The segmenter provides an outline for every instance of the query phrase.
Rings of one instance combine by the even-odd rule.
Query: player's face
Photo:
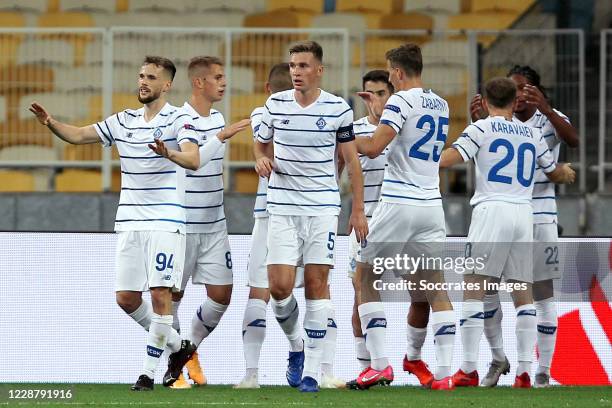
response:
[[[396,68],[392,67],[391,63],[388,59],[387,62],[387,70],[389,74],[389,82],[393,85],[396,90],[400,89],[400,79],[401,73],[399,68]]]
[[[323,70],[322,64],[316,59],[312,53],[308,52],[291,54],[289,65],[293,86],[295,90],[305,92],[314,88],[318,88]]]
[[[146,104],[150,103],[160,98],[162,92],[166,92],[170,89],[171,83],[166,72],[165,72],[163,68],[154,64],[147,64],[142,66],[139,75],[138,86],[139,84],[138,97],[139,102]]]
[[[223,99],[226,86],[226,79],[223,67],[221,65],[213,64],[206,70],[204,70],[205,75],[201,78],[203,85],[203,93],[211,102],[217,102]]]
[[[515,83],[517,87],[517,96],[514,111],[519,113],[525,111],[528,107],[525,101],[524,90],[525,86],[529,84],[529,83],[523,75],[515,74],[510,77]]]
[[[372,104],[371,106],[372,112],[376,117],[380,118],[382,114],[385,105],[387,101],[390,96],[389,88],[386,82],[381,82],[367,81],[364,85],[364,91],[372,94]]]

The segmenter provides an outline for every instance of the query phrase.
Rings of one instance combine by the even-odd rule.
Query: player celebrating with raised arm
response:
[[[60,139],[73,144],[101,143],[106,147],[117,145],[121,162],[122,186],[114,229],[118,233],[116,251],[116,298],[118,305],[148,332],[147,345],[143,373],[132,387],[134,391],[152,390],[156,366],[165,346],[174,352],[186,352],[191,346],[189,341],[182,341],[172,326],[171,290],[180,288],[185,248],[184,170],[151,151],[147,146],[155,140],[163,141],[175,149],[180,148],[177,154],[189,168],[197,168],[199,161],[197,134],[193,131],[190,116],[166,102],[166,94],[170,89],[176,70],[172,61],[162,57],[147,56],[143,62],[138,81],[138,99],[144,106],[137,110],[127,110],[117,113],[98,123],[83,127],[76,127],[56,121],[40,104],[33,103],[29,110]],[[142,301],[142,292],[150,289],[153,311],[149,304]]]
[[[503,276],[506,282],[520,284],[520,290],[513,291],[512,295],[517,312],[516,327],[518,364],[514,387],[530,388],[530,366],[536,339],[536,311],[533,304],[532,287],[532,254],[528,247],[533,240],[533,218],[531,201],[536,163],[552,182],[571,183],[575,177],[574,171],[566,164],[557,166],[540,131],[515,120],[512,115],[517,92],[515,82],[506,78],[494,78],[487,82],[483,104],[491,116],[468,126],[452,147],[443,152],[440,166],[445,167],[473,159],[476,166],[476,191],[470,203],[474,208],[466,246],[466,256],[484,259],[484,269],[472,271],[464,276],[464,281],[473,288],[465,289],[461,321],[463,352],[463,362],[459,370],[453,376],[453,383],[457,386],[478,386],[477,362],[480,339],[484,329],[484,308],[483,301],[487,279],[497,281]]]
[[[336,179],[335,154],[338,146],[349,170],[353,192],[353,206],[349,224],[355,229],[358,242],[366,238],[368,230],[363,204],[363,180],[354,140],[352,110],[344,100],[319,89],[323,71],[321,46],[312,40],[294,44],[290,49],[290,67],[293,89],[271,95],[265,105],[255,147],[257,172],[261,176],[269,177],[267,209],[270,215],[267,246],[269,250],[267,257],[268,273],[272,306],[278,322],[289,339],[291,349],[287,377],[289,384],[305,392],[319,391],[318,377],[329,314],[328,273],[334,262],[334,248],[340,204],[340,195]],[[305,267],[305,285],[306,311],[304,319],[305,345],[301,337],[298,322],[298,306],[292,292],[294,286],[296,266],[301,258]],[[274,141],[274,157],[269,156],[265,144]]]
[[[534,387],[545,387],[549,385],[551,364],[555,346],[557,329],[557,313],[554,301],[554,292],[553,279],[560,279],[560,269],[557,256],[551,256],[559,251],[557,246],[558,238],[557,213],[554,184],[547,178],[542,169],[536,168],[532,201],[534,225],[534,257],[533,294],[537,320],[538,367],[535,374]],[[514,118],[529,126],[539,128],[555,159],[558,160],[561,143],[573,148],[578,146],[579,140],[577,132],[565,115],[550,106],[538,74],[532,67],[516,65],[506,75],[516,83],[518,90],[517,101],[514,108]],[[509,364],[503,349],[503,342],[501,324],[502,319],[499,296],[496,292],[487,294],[484,299],[485,320],[484,331],[493,355],[489,371],[482,381],[483,386],[495,386],[501,374],[509,370]],[[483,118],[487,113],[483,110],[480,95],[475,95],[471,107],[473,121]]]
[[[372,138],[358,138],[357,143],[359,152],[373,159],[381,154],[388,146],[386,167],[381,190],[381,200],[374,212],[370,224],[371,230],[366,247],[362,249],[362,299],[358,309],[362,328],[367,337],[366,344],[371,356],[371,367],[360,375],[357,380],[358,388],[365,389],[378,384],[387,384],[394,380],[393,370],[389,363],[385,350],[386,317],[379,293],[373,287],[375,277],[372,266],[375,258],[388,255],[394,256],[399,254],[388,254],[385,245],[398,242],[403,253],[411,252],[408,246],[419,245],[442,246],[446,236],[444,215],[439,188],[439,168],[438,164],[448,128],[449,111],[447,102],[429,89],[424,89],[421,76],[423,66],[420,48],[415,44],[406,44],[386,52],[389,79],[397,92],[387,101],[378,126]],[[450,373],[455,330],[455,315],[445,290],[430,290],[425,295],[433,311],[432,318],[437,364],[434,380],[426,379],[433,389],[451,389]],[[410,279],[440,283],[444,281],[443,271],[433,270],[414,271]],[[426,305],[425,312],[430,313]]]
[[[267,211],[267,195],[268,179],[260,176],[254,211],[255,220],[251,238],[252,240],[248,268],[248,276],[249,296],[244,314],[242,330],[243,348],[246,366],[245,376],[234,388],[259,388],[258,376],[259,358],[266,331],[266,310],[270,295],[266,264],[268,225],[269,215]],[[272,66],[265,87],[266,93],[269,95],[294,88],[293,87],[288,63],[282,63]],[[261,123],[264,107],[256,107],[251,114],[251,125],[254,137],[256,136]],[[271,149],[269,153],[271,157],[272,143],[264,146]]]
[[[249,126],[249,118],[226,127],[222,113],[212,108],[213,104],[222,100],[226,86],[226,80],[222,62],[219,58],[210,56],[193,57],[188,66],[188,75],[192,88],[192,97],[184,105],[182,110],[190,116],[192,128],[197,134],[197,140],[200,147],[200,168],[195,171],[188,171],[186,177],[186,204],[187,230],[184,272],[179,292],[173,294],[173,303],[174,327],[179,331],[178,308],[190,277],[193,284],[205,285],[207,297],[194,314],[187,337],[190,341],[194,349],[215,329],[230,303],[233,284],[232,262],[223,204],[223,158],[225,151],[225,141]],[[172,388],[189,388],[190,384],[186,382],[181,373],[184,355],[170,355],[168,371],[164,379],[165,384],[173,383]],[[189,376],[196,384],[205,384],[206,380],[200,366],[195,352],[186,364]],[[152,148],[160,154],[181,165],[181,161],[176,159],[176,152],[169,151],[159,142]]]

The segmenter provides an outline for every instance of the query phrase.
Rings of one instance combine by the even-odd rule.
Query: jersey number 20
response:
[[[430,152],[421,150],[421,149],[433,136],[436,131],[436,123],[434,118],[430,115],[423,115],[418,121],[416,125],[417,129],[424,129],[425,125],[427,124],[429,128],[428,132],[411,147],[409,151],[409,157],[427,161],[430,156]],[[436,141],[431,152],[433,161],[437,163],[440,159],[441,152],[445,142],[446,142],[447,136],[444,132],[443,126],[448,126],[449,122],[449,119],[445,117],[439,117],[437,127]]]
[[[517,179],[520,184],[525,187],[529,187],[531,184],[533,179],[535,168],[535,148],[533,144],[527,143],[522,143],[517,150]],[[501,147],[505,148],[506,154],[498,163],[491,168],[488,174],[488,181],[510,184],[512,184],[512,177],[501,175],[497,173],[506,166],[513,160],[515,153],[513,145],[507,139],[496,139],[490,144],[489,152],[496,153],[499,149]],[[528,178],[524,178],[525,152],[530,150],[531,154],[531,160],[530,173]]]

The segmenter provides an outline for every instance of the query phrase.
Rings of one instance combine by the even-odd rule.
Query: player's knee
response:
[[[277,287],[270,288],[270,294],[272,298],[278,301],[285,299],[290,296],[292,292],[292,288],[284,287],[277,286]]]
[[[232,290],[232,286],[229,286],[229,287],[221,291],[219,291],[215,294],[214,299],[211,295],[211,299],[220,304],[225,305],[229,305],[229,304],[231,300]]]
[[[172,300],[173,302],[177,302],[181,301],[184,295],[184,291],[179,291],[181,292],[173,292],[172,295]]]
[[[426,301],[420,301],[418,302],[412,302],[410,306],[412,312],[413,309],[415,313],[422,314],[429,314],[430,304]]]
[[[131,313],[135,311],[139,307],[142,302],[141,296],[137,296],[131,293],[127,293],[117,292],[116,295],[116,302],[119,306],[123,310],[127,313]]]

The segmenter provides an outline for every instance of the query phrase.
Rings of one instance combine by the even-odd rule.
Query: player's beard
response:
[[[147,97],[142,98],[139,92],[138,95],[138,99],[140,103],[145,104],[151,103],[158,99],[160,97],[161,93],[161,91],[159,91],[156,93],[151,92]]]

